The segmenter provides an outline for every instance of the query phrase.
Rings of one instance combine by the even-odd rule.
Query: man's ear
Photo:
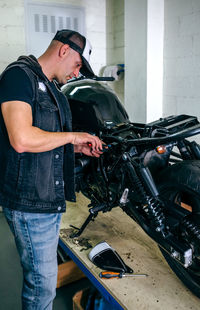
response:
[[[64,57],[68,55],[70,50],[70,46],[67,44],[65,44],[61,46],[59,50],[59,57],[63,58]]]

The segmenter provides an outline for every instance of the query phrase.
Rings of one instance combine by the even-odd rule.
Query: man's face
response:
[[[69,51],[69,53],[63,59],[62,63],[61,63],[59,72],[57,78],[58,82],[62,84],[66,84],[68,80],[69,80],[74,77],[78,77],[79,73],[79,71],[82,65],[82,61],[79,53],[74,50],[70,48]]]

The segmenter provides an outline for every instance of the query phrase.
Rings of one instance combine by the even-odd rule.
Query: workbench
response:
[[[200,299],[193,295],[182,283],[171,270],[162,256],[155,242],[150,239],[137,224],[118,207],[107,213],[100,213],[94,221],[90,223],[80,237],[72,239],[69,236],[73,230],[69,225],[71,224],[79,228],[89,214],[87,206],[89,201],[80,194],[77,194],[77,203],[67,203],[67,210],[62,219],[60,234],[60,245],[85,274],[101,293],[111,304],[115,305],[116,309],[141,310],[154,310],[159,309],[166,310],[186,310],[190,309],[195,310],[200,309]],[[117,251],[127,265],[133,269],[135,273],[144,273],[150,276],[143,278],[125,277],[121,279],[102,280],[99,276],[100,269],[93,264],[88,258],[88,254],[95,245],[101,241],[105,241],[113,248]]]

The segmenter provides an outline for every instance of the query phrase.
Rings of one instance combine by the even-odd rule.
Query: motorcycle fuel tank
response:
[[[62,91],[68,99],[72,113],[72,118],[73,128],[77,129],[80,128],[81,130],[98,131],[104,128],[110,128],[119,124],[124,123],[129,123],[129,119],[127,113],[117,97],[114,93],[106,84],[95,81],[87,80],[82,81],[71,82],[63,87]]]

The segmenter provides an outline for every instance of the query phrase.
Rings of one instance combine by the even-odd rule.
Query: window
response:
[[[72,6],[64,5],[53,4],[35,3],[31,1],[27,0],[25,5],[26,27],[26,46],[27,54],[32,54],[38,58],[46,49],[57,30],[64,29],[70,29],[78,31],[85,36],[85,15],[84,8]]]

